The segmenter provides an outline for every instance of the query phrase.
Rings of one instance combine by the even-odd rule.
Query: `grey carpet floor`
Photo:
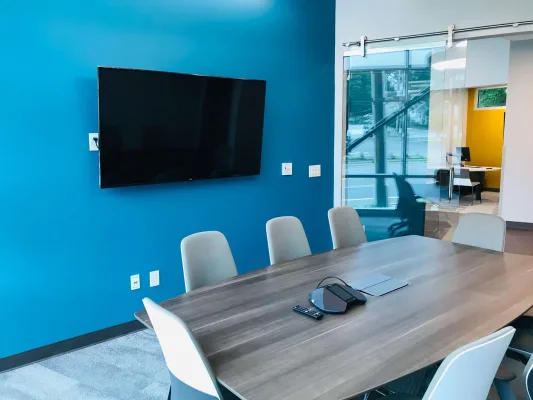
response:
[[[147,329],[135,333],[62,355],[14,370],[0,374],[0,400],[152,400],[167,400],[169,381],[168,372],[155,334]],[[525,399],[521,376],[524,366],[514,360],[506,359],[503,366],[516,373],[518,377],[513,383],[513,388],[519,400]],[[419,381],[416,373],[399,381],[393,389],[402,392],[412,393],[410,386]],[[490,400],[497,400],[498,397],[493,388],[488,398]],[[372,396],[372,400],[379,397]]]
[[[151,400],[166,400],[168,394],[169,382],[168,372],[156,336],[150,331],[144,330],[135,333],[69,353],[11,371],[0,374],[0,399],[5,400]]]

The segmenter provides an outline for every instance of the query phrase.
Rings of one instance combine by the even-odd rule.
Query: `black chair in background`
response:
[[[449,186],[450,172],[448,169],[438,169],[435,173],[435,183],[438,187],[439,185],[440,193],[439,198],[442,199],[447,199],[448,197]]]
[[[411,185],[407,182],[405,178],[396,174],[393,174],[397,186],[398,194],[398,202],[396,212],[401,221],[391,225],[388,229],[391,237],[410,235],[424,235],[425,209],[425,203],[420,196],[416,195]]]

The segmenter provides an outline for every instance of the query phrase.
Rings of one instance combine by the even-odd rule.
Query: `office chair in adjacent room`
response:
[[[405,178],[393,173],[397,187],[398,195],[398,203],[396,209],[396,213],[401,221],[393,224],[388,229],[391,237],[411,234],[424,235],[425,203],[417,201],[420,197],[416,195],[411,185],[407,182]],[[403,231],[399,231],[402,229],[406,229]]]
[[[358,214],[354,208],[345,206],[340,206],[330,209],[328,212],[328,217],[333,244],[333,248],[336,249],[356,246],[368,241],[362,224]]]
[[[311,250],[302,223],[298,218],[290,216],[272,218],[267,222],[266,227],[267,239],[271,265],[286,262],[298,258],[311,255]]]
[[[452,242],[502,252],[504,251],[506,232],[506,223],[504,219],[496,215],[477,213],[470,213],[464,215],[460,218],[452,240]]]
[[[437,371],[424,395],[422,400],[448,400],[453,399],[486,400],[496,373],[515,331],[513,327],[507,327],[499,331],[470,344],[466,345],[447,356]],[[385,396],[385,400],[418,400],[418,397],[399,395]]]
[[[223,399],[222,391],[217,382],[210,365],[201,348],[190,330],[182,320],[146,297],[143,302],[159,342],[170,374],[171,388],[168,399],[173,400],[193,399],[198,400],[208,400]]]
[[[472,182],[470,175],[470,170],[466,168],[460,168],[459,175],[454,178],[453,185],[459,187],[459,203],[460,201],[461,187],[471,187],[471,193],[472,197],[471,201],[471,205],[473,205],[475,196],[474,189],[479,187],[480,182]],[[480,195],[480,204],[482,201]]]
[[[186,292],[205,286],[214,284],[222,280],[230,278],[238,274],[232,253],[226,238],[221,232],[215,231],[207,231],[198,233],[188,236],[181,241],[181,248],[185,286]]]
[[[438,169],[435,173],[435,184],[440,187],[439,188],[439,200],[443,199],[444,198],[448,199],[449,193],[448,194],[449,189],[450,171],[447,169]]]

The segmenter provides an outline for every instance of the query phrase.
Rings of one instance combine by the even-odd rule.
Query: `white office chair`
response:
[[[328,212],[328,216],[333,245],[334,249],[356,246],[367,242],[367,238],[364,229],[357,212],[353,207],[340,206],[330,209]]]
[[[480,185],[480,182],[475,182],[471,181],[470,174],[470,170],[466,168],[461,168],[459,172],[459,176],[455,177],[454,178],[454,183],[453,181],[454,186],[459,186],[459,200],[460,198],[460,187],[470,187],[471,189],[472,196],[471,205],[473,205],[474,199],[474,188],[479,185]],[[480,198],[480,204],[481,202],[481,196]]]
[[[160,344],[170,374],[171,388],[168,399],[173,400],[191,399],[204,400],[223,399],[222,395],[218,384],[209,364],[200,347],[191,332],[182,320],[146,297],[143,302]]]
[[[443,362],[438,369],[422,399],[423,400],[449,400],[453,399],[486,400],[496,373],[515,331],[513,327],[507,327],[497,332],[461,348],[450,354]],[[419,398],[411,396],[393,395],[384,397],[390,400],[414,400]]]
[[[463,244],[486,249],[502,252],[504,251],[506,232],[506,223],[504,219],[498,216],[488,214],[476,213],[470,213],[464,215],[460,218],[452,240],[455,243]]]
[[[181,248],[185,287],[187,292],[205,286],[214,284],[222,280],[230,278],[238,274],[232,253],[226,238],[221,232],[215,231],[207,231],[198,233],[188,236],[181,241]]]
[[[311,255],[310,247],[302,223],[298,218],[289,216],[270,219],[266,225],[267,239],[271,265],[286,262],[298,258]]]

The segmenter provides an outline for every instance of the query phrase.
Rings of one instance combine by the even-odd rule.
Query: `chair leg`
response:
[[[494,384],[500,400],[516,400],[516,397],[512,390],[511,386],[509,382],[496,379],[495,378],[494,383]]]
[[[472,188],[472,198],[471,205],[475,204],[474,203],[474,186],[470,187]]]

